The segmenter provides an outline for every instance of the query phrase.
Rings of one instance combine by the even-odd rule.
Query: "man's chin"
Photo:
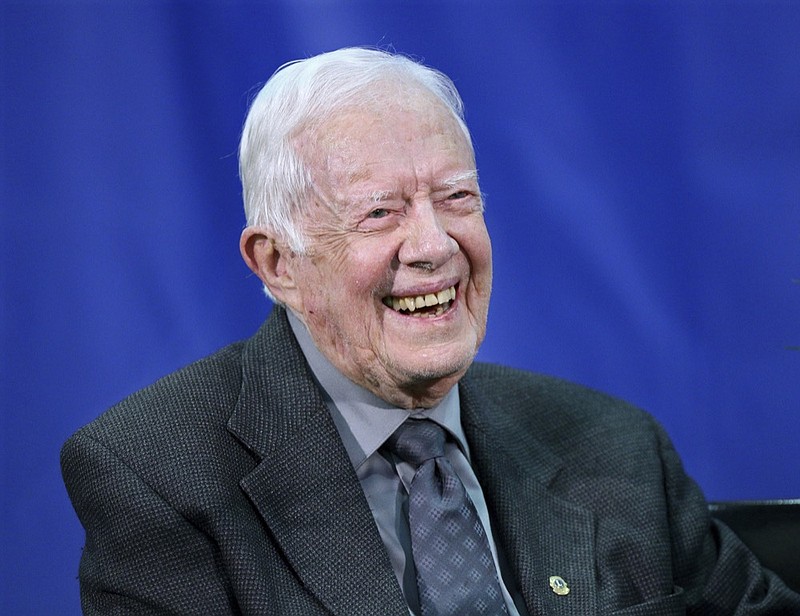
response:
[[[475,355],[469,354],[464,354],[458,357],[421,359],[423,361],[408,361],[394,364],[390,366],[390,373],[394,375],[397,383],[402,384],[401,388],[408,390],[423,390],[429,388],[439,388],[439,386],[452,386],[462,377],[473,361]]]

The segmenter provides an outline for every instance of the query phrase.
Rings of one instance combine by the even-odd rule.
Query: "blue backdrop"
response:
[[[235,153],[241,123],[253,91],[283,61],[347,45],[379,45],[414,55],[453,76],[466,101],[494,240],[496,280],[484,359],[555,374],[619,395],[649,410],[667,426],[690,471],[712,499],[799,497],[800,353],[787,348],[800,345],[800,235],[800,10],[788,2],[684,3],[653,2],[303,1],[250,2],[5,1],[0,9],[0,76],[2,363],[2,611],[11,614],[78,614],[77,568],[83,537],[60,480],[57,451],[67,436],[125,395],[175,369],[255,330],[270,308],[238,255],[237,240],[243,225]]]

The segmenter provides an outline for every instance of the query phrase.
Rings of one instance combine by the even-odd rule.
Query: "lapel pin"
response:
[[[563,596],[569,594],[570,590],[566,582],[562,577],[558,576],[549,576],[549,584],[552,590],[556,595]]]

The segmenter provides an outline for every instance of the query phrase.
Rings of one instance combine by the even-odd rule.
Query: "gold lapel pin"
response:
[[[552,590],[556,595],[563,596],[569,594],[570,590],[566,582],[562,577],[558,576],[549,576],[549,584]]]

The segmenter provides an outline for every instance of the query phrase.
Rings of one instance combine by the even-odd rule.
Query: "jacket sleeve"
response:
[[[97,440],[84,432],[80,432],[65,443],[61,456],[62,470],[69,495],[86,534],[86,541],[79,567],[81,601],[84,614],[224,614],[233,612],[213,542],[150,487],[116,455]]]
[[[675,583],[686,592],[687,615],[696,616],[733,616],[780,615],[793,616],[800,615],[800,595],[788,589],[774,573],[764,569],[752,553],[727,526],[710,518],[706,501],[695,483],[685,473],[677,453],[663,430],[658,427],[669,512]]]

